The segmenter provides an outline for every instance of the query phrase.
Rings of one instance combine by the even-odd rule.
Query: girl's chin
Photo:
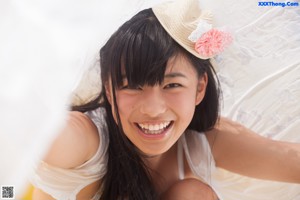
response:
[[[149,148],[145,148],[145,146],[142,147],[144,148],[139,148],[140,153],[145,156],[150,158],[152,157],[156,157],[161,155],[167,152],[173,145],[167,145],[163,147],[158,149],[159,148],[153,148],[155,149]]]

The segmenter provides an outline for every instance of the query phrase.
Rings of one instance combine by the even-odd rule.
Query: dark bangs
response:
[[[116,38],[119,38],[117,42],[113,42],[114,47],[107,47],[115,50],[108,55],[109,57],[111,70],[109,74],[115,87],[120,88],[123,84],[123,79],[127,78],[128,82],[128,86],[134,88],[140,86],[147,85],[151,86],[162,83],[168,60],[179,51],[179,47],[161,26],[158,20],[154,16],[150,8],[149,10],[143,11],[131,19],[129,23],[124,24],[117,33]]]

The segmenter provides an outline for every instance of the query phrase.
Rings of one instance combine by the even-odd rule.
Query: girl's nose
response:
[[[160,88],[156,88],[154,87],[144,92],[143,99],[140,107],[140,111],[142,114],[147,115],[150,117],[156,117],[166,112],[167,109],[165,99],[161,91],[160,92]]]

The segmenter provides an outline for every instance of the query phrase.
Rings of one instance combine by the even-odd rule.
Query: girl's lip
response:
[[[161,133],[157,134],[146,134],[140,127],[137,123],[135,124],[137,128],[139,134],[143,137],[147,139],[159,139],[164,138],[172,127],[173,127],[174,121],[171,121],[170,123]]]

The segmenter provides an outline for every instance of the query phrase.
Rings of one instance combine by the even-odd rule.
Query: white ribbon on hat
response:
[[[200,20],[198,24],[196,29],[189,35],[188,39],[193,42],[196,42],[203,34],[211,29],[212,29],[212,24],[206,23],[208,22],[204,20]]]

